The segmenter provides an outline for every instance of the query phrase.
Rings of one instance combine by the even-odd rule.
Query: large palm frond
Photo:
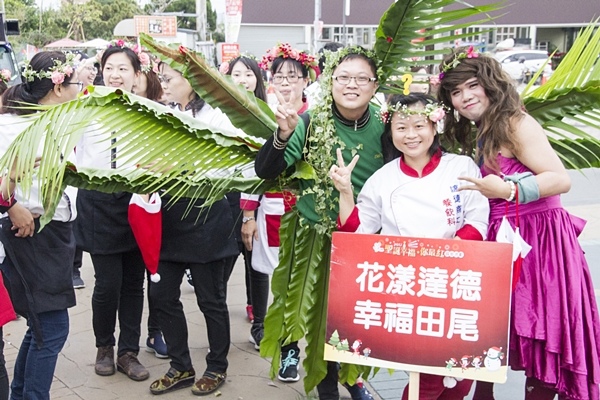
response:
[[[567,168],[600,167],[600,137],[591,135],[589,131],[598,129],[600,125],[600,63],[599,59],[600,49],[600,30],[596,20],[580,32],[572,47],[547,82],[535,90],[530,85],[524,90],[522,97],[527,110],[542,126],[547,131],[550,142]]]
[[[430,64],[432,61],[424,58],[446,53],[448,49],[444,48],[433,49],[433,45],[450,42],[466,37],[473,34],[455,34],[456,30],[475,24],[480,24],[488,22],[494,18],[488,13],[500,9],[500,3],[490,4],[477,7],[453,0],[398,0],[384,14],[381,19],[376,34],[376,41],[374,49],[379,59],[381,71],[380,77],[382,86],[391,77],[401,75],[410,67],[420,64]],[[464,20],[475,16],[482,16],[479,20],[471,22],[464,22]],[[462,5],[458,8],[450,6],[458,3]]]
[[[244,168],[253,168],[255,153],[262,143],[261,139],[249,136],[238,130],[218,128],[141,97],[98,86],[87,96],[50,108],[43,112],[27,116],[33,122],[13,143],[0,161],[0,171],[16,163],[23,176],[22,187],[27,188],[34,179],[39,179],[45,211],[41,223],[48,223],[59,200],[65,184],[107,192],[125,191],[143,193],[165,190],[176,199],[183,197],[217,199],[230,190],[256,192],[264,184],[259,178],[245,178],[242,173]],[[76,145],[84,133],[101,141],[107,148],[118,147],[116,162],[120,168],[112,170],[77,168],[69,161]],[[42,157],[40,168],[34,172],[30,167],[37,155]]]
[[[187,78],[198,95],[213,107],[217,107],[227,114],[233,125],[253,135],[265,138],[272,134],[277,128],[274,115],[269,106],[239,85],[234,84],[230,77],[222,74],[208,63],[201,55],[181,46],[176,49],[157,43],[149,35],[141,34],[141,42],[175,69],[181,72]]]

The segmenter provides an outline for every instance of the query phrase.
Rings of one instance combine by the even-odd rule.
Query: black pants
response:
[[[73,265],[73,275],[79,275],[80,273],[80,268],[82,267],[83,251],[80,247],[76,247]]]
[[[148,337],[154,336],[152,335],[161,332],[160,325],[158,319],[155,303],[150,294],[150,286],[151,282],[150,277],[150,272],[146,270],[147,285],[147,289],[148,311],[149,311],[147,323]]]
[[[327,373],[323,380],[317,385],[317,389],[319,397],[319,400],[338,400],[339,398],[338,382],[339,376],[339,371],[340,365],[336,362],[327,361]]]
[[[238,241],[239,252],[243,255],[244,259],[245,269],[245,278],[247,305],[252,305],[251,298],[251,282],[250,278],[251,260],[251,255],[252,253],[246,250],[244,244]],[[231,257],[229,263],[226,267],[225,274],[225,280],[226,292],[227,290],[227,284],[232,273],[235,265],[239,256],[239,253],[238,255]]]
[[[254,323],[264,323],[268,304],[269,289],[270,281],[270,276],[267,274],[259,272],[250,267],[250,274],[252,291],[251,292],[251,303],[253,307]]]
[[[198,305],[204,316],[206,323],[210,352],[206,355],[207,371],[219,373],[225,373],[228,366],[227,357],[230,345],[230,324],[225,292],[225,279],[226,271],[231,264],[231,257],[205,264],[193,263],[160,262],[158,271],[161,277],[159,282],[150,284],[150,295],[155,303],[159,322],[163,330],[164,337],[171,360],[170,365],[178,371],[187,371],[193,368],[188,343],[188,328],[180,297],[181,293],[180,288],[185,269],[189,269],[191,273]]]
[[[8,400],[9,396],[9,383],[8,374],[6,369],[5,360],[3,352],[4,348],[3,333],[2,327],[0,325],[0,400]]]
[[[95,272],[95,284],[92,298],[93,326],[97,347],[115,346],[115,339],[114,335],[117,315],[118,314],[120,330],[117,355],[120,356],[127,352],[139,353],[140,328],[143,308],[143,293],[145,265],[139,249],[123,253],[104,255],[91,254],[91,256]]]

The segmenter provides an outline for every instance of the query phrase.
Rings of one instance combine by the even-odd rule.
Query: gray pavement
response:
[[[140,360],[150,371],[151,377],[148,381],[134,382],[121,373],[108,377],[97,376],[94,372],[94,362],[96,352],[91,324],[91,299],[93,283],[93,270],[89,257],[85,253],[82,276],[88,287],[76,291],[78,304],[70,310],[71,330],[68,340],[59,358],[50,398],[73,400],[149,399],[154,397],[148,390],[150,382],[165,373],[168,368],[168,361],[155,358],[153,354],[145,352],[147,307],[143,319]],[[301,382],[286,384],[269,379],[269,362],[261,358],[248,341],[250,325],[245,317],[245,290],[243,264],[240,258],[234,270],[228,289],[232,339],[227,382],[218,393],[206,397],[227,400],[283,400],[316,399],[314,395],[306,397]],[[589,221],[580,239],[587,257],[595,284],[597,296],[600,295],[600,168],[578,172],[570,172],[573,182],[572,191],[563,197],[563,204],[573,214]],[[205,366],[204,358],[208,349],[204,319],[195,302],[193,291],[187,284],[182,283],[182,299],[188,320],[191,353],[196,371],[201,373]],[[368,384],[377,400],[399,400],[409,376],[403,371],[396,371],[392,374],[382,369]],[[10,323],[4,327],[5,352],[8,370],[11,375],[20,342],[26,328],[25,321],[21,319]],[[496,385],[495,393],[498,400],[523,398],[524,375],[519,372],[509,372],[508,384]],[[160,396],[164,400],[193,396],[188,388]],[[347,392],[341,387],[340,393],[347,396]]]
[[[83,289],[76,290],[78,305],[70,310],[71,331],[66,344],[59,357],[51,392],[51,398],[68,400],[157,399],[148,391],[151,381],[163,375],[169,368],[168,360],[160,359],[145,351],[147,307],[144,312],[139,360],[150,370],[150,379],[142,382],[134,382],[118,371],[114,376],[102,377],[94,374],[94,364],[96,353],[91,322],[91,298],[94,279],[90,257],[84,253],[84,264],[82,268],[82,276],[87,286]],[[229,365],[227,381],[216,394],[212,394],[206,397],[227,400],[294,400],[306,398],[301,379],[298,383],[285,384],[276,380],[272,382],[269,378],[270,363],[260,357],[258,353],[248,341],[250,324],[246,318],[245,309],[246,304],[243,261],[240,256],[230,281],[228,291],[232,341],[229,357]],[[193,362],[197,374],[201,374],[205,368],[204,358],[207,354],[208,346],[204,319],[196,304],[193,289],[186,283],[182,283],[182,300],[188,321],[188,326],[190,333],[189,343]],[[26,328],[25,320],[21,318],[4,326],[5,354],[9,373],[11,377],[18,349]],[[160,400],[195,398],[188,388],[159,396]]]

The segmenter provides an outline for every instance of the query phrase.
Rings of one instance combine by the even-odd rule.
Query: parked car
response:
[[[548,53],[546,51],[536,50],[513,50],[509,51],[504,51],[495,53],[494,56],[501,64],[503,69],[515,80],[521,83],[525,75],[525,71],[533,76],[541,67],[549,57]],[[552,71],[551,63],[549,61],[544,68],[544,75],[548,76],[551,75]]]

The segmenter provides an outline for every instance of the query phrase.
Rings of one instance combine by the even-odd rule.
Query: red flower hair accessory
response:
[[[293,49],[289,43],[280,43],[276,46],[267,50],[266,54],[262,58],[261,62],[259,62],[259,67],[265,70],[270,70],[273,62],[276,58],[291,59],[295,60],[307,68],[309,75],[311,81],[315,81],[320,73],[318,66],[318,60],[312,55],[304,51]]]

